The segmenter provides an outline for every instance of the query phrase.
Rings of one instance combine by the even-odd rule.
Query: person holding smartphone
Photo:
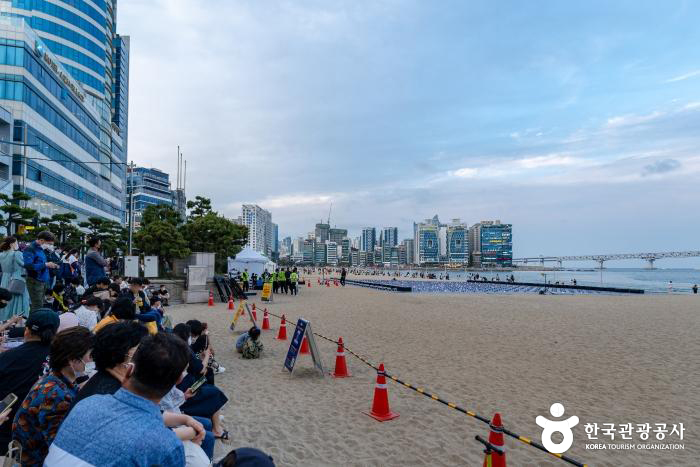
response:
[[[180,407],[181,411],[188,415],[210,419],[212,423],[212,431],[218,439],[228,439],[228,433],[222,427],[220,419],[220,410],[228,400],[225,394],[215,385],[207,383],[207,368],[208,362],[211,357],[211,348],[207,347],[201,355],[201,359],[196,356],[193,350],[189,348],[189,363],[186,376],[177,384],[177,388],[186,394],[193,394]],[[183,322],[174,327],[173,334],[179,337],[186,343],[191,339],[190,327]]]
[[[76,378],[86,374],[86,366],[90,361],[90,352],[93,345],[93,335],[87,328],[76,326],[57,333],[51,344],[49,358],[51,371],[33,386],[17,411],[12,427],[12,438],[22,446],[21,456],[22,466],[41,466],[58,431],[69,411],[77,394]]]
[[[24,344],[0,354],[0,401],[12,393],[16,395],[20,401],[25,398],[34,384],[42,375],[48,366],[47,359],[51,342],[58,328],[60,322],[57,314],[51,310],[38,310],[30,315],[25,324],[24,333]],[[9,419],[0,424],[0,456],[6,455],[8,444],[11,440],[12,422],[19,404],[15,404],[9,415]]]

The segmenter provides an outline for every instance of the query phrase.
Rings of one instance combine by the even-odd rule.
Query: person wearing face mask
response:
[[[59,317],[51,310],[40,310],[30,315],[26,321],[24,329],[24,343],[18,347],[0,353],[0,400],[4,399],[10,393],[15,394],[20,400],[24,399],[32,387],[45,371],[51,342],[59,325]],[[0,424],[0,456],[4,456],[11,438],[12,421],[19,404],[14,404],[9,421]]]
[[[140,342],[148,333],[145,327],[136,322],[119,322],[105,327],[96,333],[92,356],[97,372],[85,383],[78,393],[75,403],[95,394],[114,394],[121,388],[131,364],[132,359]]]
[[[93,344],[93,334],[83,327],[75,327],[58,332],[52,341],[49,353],[50,367],[51,371],[33,386],[22,403],[15,416],[12,428],[12,438],[21,445],[22,466],[41,466],[52,442],[76,397],[77,389],[74,383],[76,379],[85,373],[87,364],[90,360],[90,354]]]
[[[57,264],[47,260],[46,252],[52,249],[55,239],[54,235],[48,231],[43,231],[38,234],[37,239],[26,248],[23,253],[24,266],[27,272],[26,282],[30,300],[30,314],[42,308],[45,292],[51,281],[49,270],[58,268]]]
[[[92,238],[87,242],[90,248],[85,258],[86,279],[89,286],[95,285],[99,279],[105,278],[107,277],[105,269],[108,264],[100,252],[101,246],[101,240],[98,238]]]
[[[0,307],[0,321],[5,321],[15,316],[19,315],[24,317],[28,316],[29,306],[30,301],[25,279],[26,271],[24,265],[23,253],[19,251],[18,241],[15,237],[7,236],[0,245],[0,267],[3,272],[0,282],[0,288],[8,289],[12,282],[12,298],[5,307]]]

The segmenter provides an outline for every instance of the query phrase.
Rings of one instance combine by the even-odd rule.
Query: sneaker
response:
[[[226,372],[224,367],[219,365],[217,369],[215,370],[215,374],[218,374]]]

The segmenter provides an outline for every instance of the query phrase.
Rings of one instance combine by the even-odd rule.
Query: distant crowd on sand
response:
[[[229,398],[215,385],[215,375],[226,371],[216,360],[214,347],[209,339],[207,324],[194,320],[174,325],[166,312],[170,295],[164,287],[154,288],[139,278],[109,277],[110,263],[102,257],[100,239],[90,239],[88,253],[80,259],[77,251],[56,247],[54,234],[47,231],[38,234],[35,240],[21,247],[15,237],[6,237],[0,245],[0,266],[2,270],[0,290],[0,456],[10,456],[23,466],[71,467],[136,465],[141,466],[275,466],[270,456],[252,446],[233,449],[214,463],[215,444],[229,440],[221,411]],[[241,342],[243,358],[256,358],[262,349],[254,327]]]

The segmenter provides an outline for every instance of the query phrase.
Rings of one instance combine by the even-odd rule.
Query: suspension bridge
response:
[[[598,263],[600,269],[603,269],[604,263],[608,261],[629,260],[643,260],[647,261],[650,269],[655,269],[655,260],[670,258],[681,258],[700,257],[700,251],[676,251],[672,252],[659,252],[637,253],[615,254],[588,255],[572,256],[543,256],[533,257],[513,258],[513,263],[523,264],[538,263],[543,266],[547,263],[557,263],[561,269],[564,261],[594,261]]]

